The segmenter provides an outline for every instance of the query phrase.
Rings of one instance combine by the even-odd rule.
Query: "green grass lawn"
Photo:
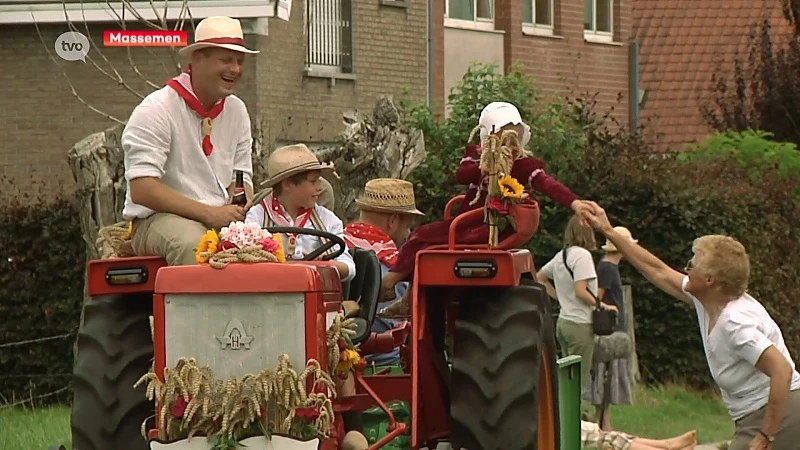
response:
[[[659,388],[636,388],[634,406],[612,406],[612,424],[616,429],[640,436],[658,439],[672,437],[693,429],[698,430],[698,439],[700,443],[711,443],[730,439],[733,432],[733,427],[722,401],[712,396],[688,391],[675,385]],[[28,409],[0,409],[0,450],[47,450],[50,445],[63,444],[70,450],[69,406],[61,406],[34,410]]]
[[[665,386],[660,388],[640,387],[634,391],[634,406],[611,406],[612,426],[616,429],[640,436],[657,439],[669,438],[696,429],[698,433],[698,444],[713,443],[730,439],[734,431],[734,426],[722,401],[717,395],[692,391],[676,386]]]

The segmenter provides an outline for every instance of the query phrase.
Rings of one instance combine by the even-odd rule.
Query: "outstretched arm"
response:
[[[587,219],[592,226],[606,237],[631,264],[650,282],[663,291],[679,300],[689,303],[692,303],[682,289],[682,283],[685,275],[673,269],[651,253],[626,237],[616,232],[610,224],[604,210],[598,206],[595,209],[597,213],[588,215]]]

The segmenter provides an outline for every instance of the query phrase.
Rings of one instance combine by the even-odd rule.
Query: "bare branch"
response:
[[[33,13],[31,13],[33,21],[40,39],[49,57],[61,70],[70,88],[73,95],[80,102],[85,106],[94,112],[120,124],[125,124],[125,122],[88,104],[77,92],[70,80],[66,72],[51,53],[48,46],[45,42]]]
[[[112,75],[102,68],[87,54],[86,57],[95,68],[103,74],[142,100],[145,96],[138,92],[128,85],[112,63],[108,59],[92,39],[92,35],[85,17],[85,11],[83,1],[81,1],[80,6],[87,36],[91,43],[91,45],[105,62],[109,65],[114,73],[114,75]],[[68,26],[73,31],[78,32],[78,30],[72,22],[66,9],[66,2],[62,2],[62,6]]]

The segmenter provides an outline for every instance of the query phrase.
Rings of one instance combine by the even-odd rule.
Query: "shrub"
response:
[[[75,202],[61,194],[50,198],[35,198],[26,194],[10,198],[0,205],[0,240],[3,244],[0,261],[0,342],[5,344],[69,334],[68,337],[0,348],[0,394],[8,402],[50,393],[69,385],[72,369],[72,350],[81,312],[84,285],[85,249]],[[11,183],[0,179],[4,193],[14,192]],[[45,397],[44,402],[66,397],[62,396]]]
[[[701,143],[689,146],[689,150],[680,154],[678,159],[683,162],[690,161],[698,162],[702,161],[711,164],[720,161],[731,159],[748,172],[751,179],[756,180],[764,175],[765,171],[774,171],[783,178],[800,172],[800,153],[794,143],[778,142],[771,140],[774,136],[771,132],[748,129],[744,131],[729,131],[713,134],[704,139]]]

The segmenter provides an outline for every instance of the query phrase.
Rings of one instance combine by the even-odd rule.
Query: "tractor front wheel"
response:
[[[492,450],[537,450],[540,442],[558,442],[557,430],[539,430],[540,398],[552,404],[552,396],[540,392],[540,369],[544,372],[552,385],[555,374],[549,342],[552,338],[552,321],[550,317],[549,300],[539,287],[522,285],[517,287],[472,289],[461,299],[455,329],[451,389],[451,442],[453,448]],[[558,415],[553,406],[547,405],[544,410],[556,424]],[[549,433],[540,439],[539,433]]]
[[[143,385],[134,390],[134,385],[141,376],[148,372],[152,364],[153,350],[149,319],[152,309],[152,294],[132,294],[92,298],[85,304],[84,321],[78,334],[77,355],[73,376],[73,400],[71,420],[73,450],[146,450],[148,446],[141,432],[141,424],[155,413],[153,405],[146,397],[146,389]]]

